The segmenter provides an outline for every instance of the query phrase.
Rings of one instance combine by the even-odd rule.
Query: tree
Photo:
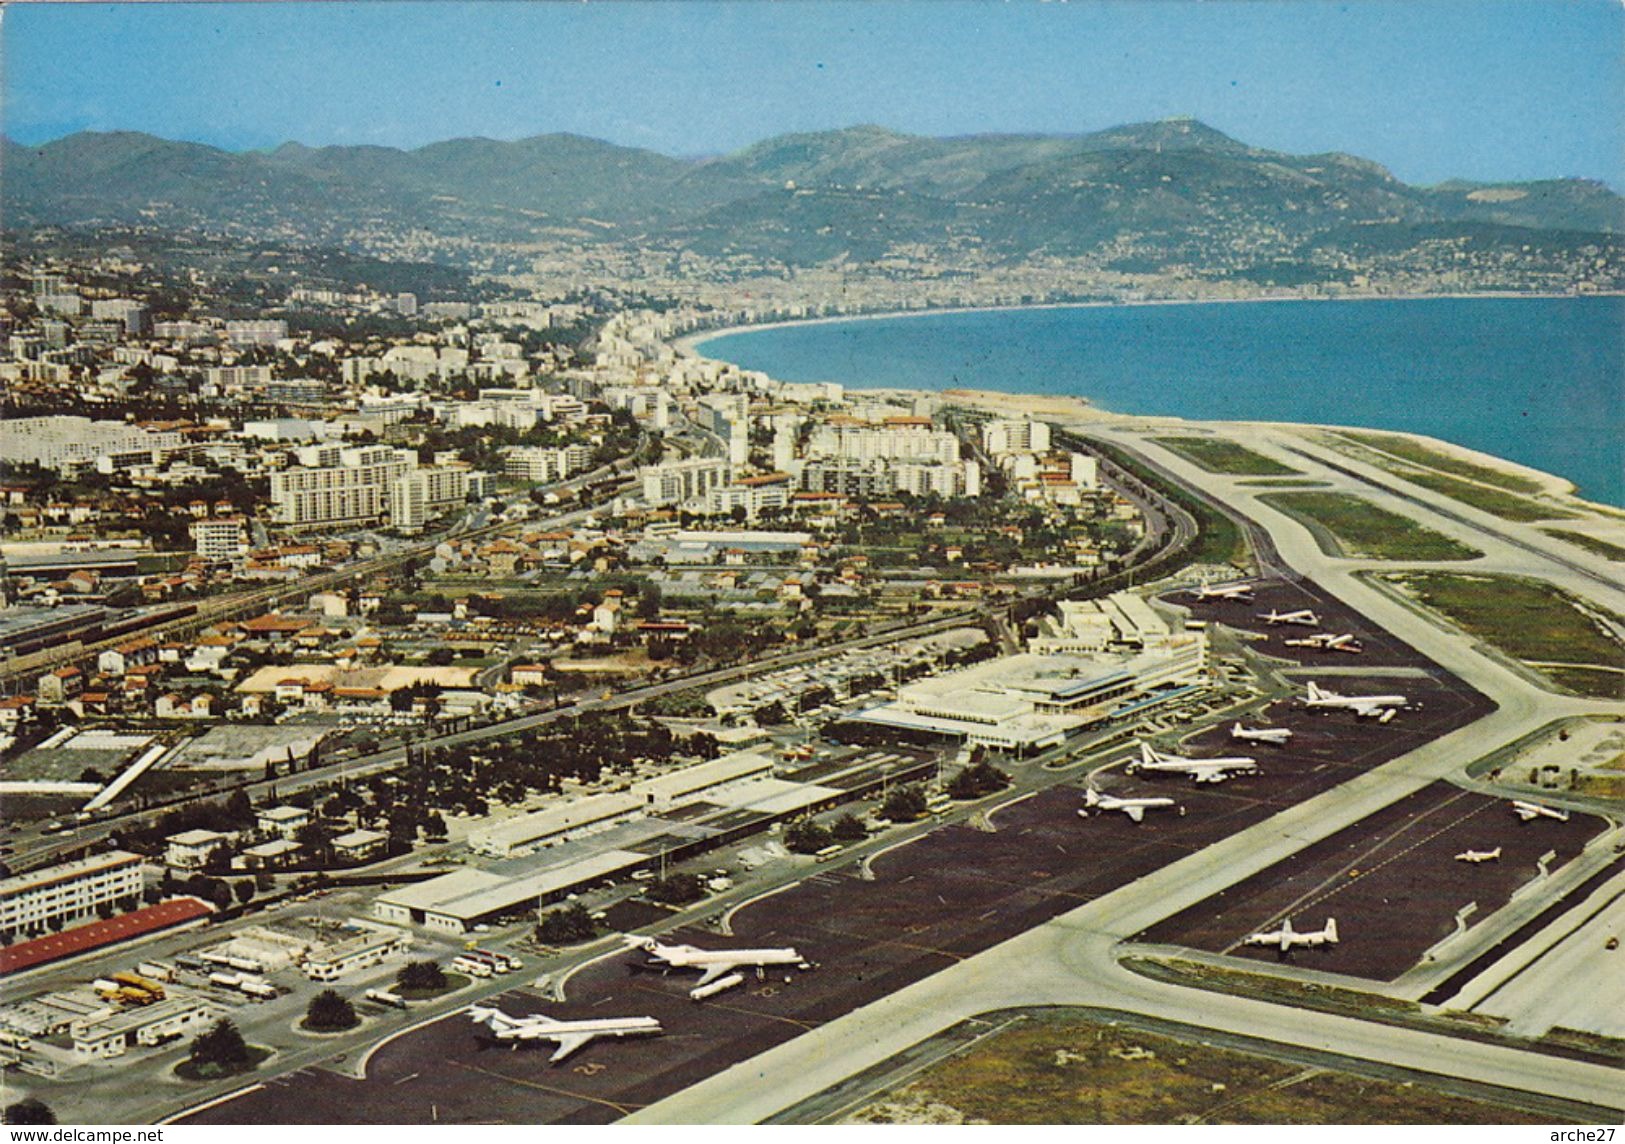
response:
[[[889,793],[882,806],[882,813],[893,822],[908,822],[916,820],[926,812],[926,801],[923,793],[917,785],[900,786]]]
[[[830,830],[824,827],[809,817],[793,823],[786,828],[784,836],[786,846],[795,853],[814,854],[831,844],[833,836]]]
[[[448,984],[445,972],[437,962],[430,960],[408,962],[397,972],[396,983],[398,988],[410,991],[432,992],[444,990]]]
[[[860,841],[868,837],[868,831],[864,824],[851,813],[846,813],[836,820],[831,829],[832,837],[838,841],[847,842]]]
[[[239,904],[247,905],[255,896],[256,892],[255,881],[251,879],[245,879],[236,883],[234,893]]]
[[[789,722],[789,717],[782,703],[776,700],[754,711],[755,720],[759,726],[780,725]]]
[[[240,1071],[252,1063],[253,1057],[240,1032],[232,1021],[221,1017],[209,1031],[194,1039],[191,1046],[189,1061],[199,1076],[206,1078]]]
[[[544,914],[537,928],[537,940],[554,945],[563,945],[589,940],[596,936],[597,928],[588,912],[578,903],[572,903],[561,908]]]
[[[304,1023],[306,1028],[317,1031],[340,1031],[355,1027],[360,1021],[351,1003],[335,990],[327,989],[316,994],[309,1003]]]
[[[982,761],[973,764],[960,772],[948,785],[948,793],[955,799],[968,800],[983,797],[1003,789],[1010,784],[1010,775],[986,762]]]
[[[644,895],[656,902],[673,905],[680,905],[699,900],[705,894],[705,880],[697,874],[677,873],[650,883]]]
[[[37,1098],[30,1097],[5,1106],[3,1114],[4,1123],[8,1125],[53,1125],[57,1123],[54,1113],[49,1106]]]

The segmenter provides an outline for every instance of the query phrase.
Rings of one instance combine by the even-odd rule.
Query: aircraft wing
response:
[[[1143,820],[1144,814],[1144,808],[1140,806],[1130,806],[1122,808],[1128,817],[1135,823],[1139,823]]]
[[[1379,705],[1360,703],[1353,703],[1351,706],[1356,715],[1362,717],[1371,717],[1380,714],[1383,709]]]
[[[694,988],[699,988],[736,969],[738,963],[713,963],[708,965]]]
[[[549,1059],[549,1064],[558,1063],[587,1044],[592,1038],[594,1034],[586,1033],[579,1033],[560,1036],[556,1036],[558,1047],[554,1053]]]

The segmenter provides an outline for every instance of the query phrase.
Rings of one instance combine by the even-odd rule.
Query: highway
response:
[[[1047,1004],[1101,1006],[1496,1085],[1614,1108],[1620,1107],[1621,1075],[1615,1068],[1151,981],[1118,964],[1125,943],[1133,934],[1279,861],[1435,780],[1461,774],[1469,762],[1562,716],[1622,713],[1622,705],[1562,696],[1540,689],[1456,630],[1424,622],[1410,608],[1359,579],[1358,572],[1385,564],[1326,557],[1307,528],[1257,499],[1270,490],[1207,472],[1121,426],[1090,425],[1090,433],[1153,460],[1157,467],[1267,529],[1273,550],[1262,561],[1299,571],[1495,701],[1498,709],[1476,722],[1063,916],[690,1087],[627,1118],[630,1123],[758,1123],[977,1014],[1000,1008]],[[1472,567],[1500,570],[1502,561],[1527,569],[1531,553],[1406,502],[1398,511],[1455,536],[1466,532],[1486,556]],[[1302,440],[1278,426],[1212,426],[1246,445],[1302,469],[1304,456],[1283,454]],[[1351,478],[1325,467],[1308,475],[1346,488]],[[1577,578],[1563,561],[1537,565],[1572,584]],[[1524,545],[1557,544],[1527,528]]]

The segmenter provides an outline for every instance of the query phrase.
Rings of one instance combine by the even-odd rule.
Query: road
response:
[[[1496,702],[1498,708],[1487,717],[1087,905],[633,1114],[628,1123],[757,1123],[980,1012],[1023,1005],[1070,1004],[1109,1007],[1230,1032],[1609,1107],[1619,1107],[1620,1072],[1603,1066],[1151,981],[1124,968],[1117,959],[1130,936],[1440,778],[1461,774],[1468,763],[1565,715],[1621,714],[1621,705],[1554,695],[1482,651],[1462,632],[1423,621],[1404,604],[1363,582],[1357,573],[1383,564],[1325,557],[1308,529],[1257,499],[1267,490],[1207,472],[1121,426],[1091,428],[1091,433],[1154,460],[1156,466],[1266,528],[1274,549],[1267,560],[1301,572]],[[1606,589],[1557,561],[1539,561],[1538,548],[1558,543],[1528,527],[1519,531],[1517,547],[1395,497],[1401,513],[1465,539],[1487,553],[1475,568],[1535,567],[1568,586],[1586,579],[1585,596]],[[1303,457],[1284,453],[1302,439],[1284,435],[1284,426],[1221,427],[1255,450],[1303,469]],[[1348,488],[1351,477],[1323,467],[1309,476]]]

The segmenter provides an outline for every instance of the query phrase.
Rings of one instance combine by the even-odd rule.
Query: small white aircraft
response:
[[[473,1022],[486,1025],[497,1040],[511,1042],[511,1048],[525,1041],[543,1040],[555,1042],[558,1047],[549,1060],[550,1064],[560,1062],[595,1038],[608,1036],[619,1037],[663,1034],[659,1021],[650,1017],[611,1018],[565,1021],[541,1015],[514,1018],[498,1008],[475,1005],[467,1010]]]
[[[1311,610],[1307,609],[1284,613],[1272,608],[1267,614],[1260,614],[1258,618],[1265,620],[1268,624],[1288,624],[1315,627],[1319,626],[1320,621],[1317,615]]]
[[[1124,798],[1108,795],[1103,795],[1091,787],[1085,791],[1085,806],[1077,812],[1080,817],[1088,817],[1091,811],[1104,812],[1121,811],[1136,823],[1143,822],[1145,810],[1175,807],[1177,802],[1171,798],[1158,796],[1152,797]],[[1178,811],[1182,816],[1185,812],[1184,808],[1179,806]]]
[[[1329,918],[1321,931],[1299,932],[1293,930],[1289,918],[1285,918],[1279,930],[1257,932],[1249,935],[1245,940],[1245,945],[1276,946],[1283,953],[1299,946],[1314,948],[1331,944],[1337,944],[1339,940],[1335,918]]]
[[[654,939],[627,935],[622,940],[631,948],[638,948],[649,954],[653,960],[650,965],[665,968],[696,968],[704,971],[695,988],[702,987],[740,967],[755,967],[760,975],[766,965],[794,965],[804,970],[813,968],[794,948],[726,950],[704,950],[688,945],[665,945]]]
[[[1140,772],[1186,774],[1196,783],[1219,783],[1239,773],[1256,773],[1258,769],[1255,759],[1248,757],[1226,757],[1210,759],[1196,759],[1162,754],[1146,743],[1140,743],[1140,760],[1127,763],[1124,773],[1133,774]]]
[[[1402,695],[1343,696],[1338,693],[1322,689],[1315,682],[1308,682],[1305,703],[1306,708],[1350,709],[1359,717],[1379,717],[1384,723],[1390,719],[1394,711],[1406,704],[1406,697]]]
[[[1214,586],[1205,581],[1194,588],[1188,590],[1188,594],[1199,600],[1237,600],[1249,603],[1253,598],[1254,584],[1251,580]]]
[[[1523,822],[1528,822],[1539,817],[1547,817],[1559,821],[1569,821],[1570,813],[1567,809],[1555,808],[1524,800],[1512,800],[1511,808]]]
[[[1469,849],[1454,856],[1455,860],[1475,864],[1499,860],[1502,853],[1502,847],[1497,846],[1494,850],[1482,851]]]
[[[1291,738],[1294,732],[1287,728],[1247,728],[1238,722],[1233,725],[1230,731],[1230,737],[1234,740],[1258,742],[1274,745],[1285,745]]]
[[[1327,651],[1340,651],[1355,654],[1363,653],[1363,647],[1357,642],[1352,634],[1343,634],[1317,633],[1298,639],[1287,639],[1283,641],[1285,646]]]

